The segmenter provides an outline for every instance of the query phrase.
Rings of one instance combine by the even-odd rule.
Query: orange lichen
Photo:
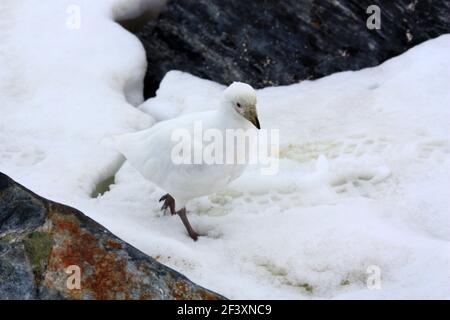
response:
[[[107,246],[111,248],[118,249],[122,249],[122,245],[121,244],[110,239],[108,239],[107,242]]]
[[[94,236],[81,228],[79,222],[71,217],[69,218],[60,214],[56,213],[49,216],[53,224],[52,234],[58,243],[51,251],[47,272],[59,272],[66,269],[69,265],[77,265],[83,270],[89,269],[89,274],[82,274],[81,291],[88,294],[96,299],[127,299],[132,298],[128,295],[136,285],[136,281],[133,280],[133,275],[128,274],[126,268],[127,261],[123,258],[112,252],[108,252]],[[107,247],[117,248],[122,248],[121,244],[109,239],[107,242]],[[80,294],[79,290],[67,290],[67,293],[74,298],[79,298]]]
[[[123,251],[118,252],[119,249],[123,249],[123,245],[108,235],[94,233],[81,222],[79,217],[64,206],[51,205],[48,216],[50,228],[49,232],[53,239],[53,246],[51,250],[47,267],[45,273],[45,285],[50,288],[64,288],[69,275],[65,273],[68,266],[77,265],[81,271],[81,289],[66,289],[64,294],[73,299],[91,298],[98,299],[152,299],[154,294],[151,287],[141,280],[154,276],[152,268],[142,261],[135,261],[135,268],[130,268],[127,254]],[[177,280],[177,275],[167,273],[167,284],[174,299],[218,299],[214,294],[202,289],[192,291],[186,279]]]
[[[187,298],[186,294],[188,291],[186,284],[184,281],[177,281],[170,285],[169,286],[169,287],[173,296],[176,300],[186,299]]]
[[[218,294],[215,294],[206,290],[202,289],[198,289],[196,292],[199,296],[200,299],[205,300],[220,300],[219,296],[216,295]]]

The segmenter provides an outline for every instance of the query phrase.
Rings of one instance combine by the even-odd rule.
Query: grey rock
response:
[[[0,172],[0,299],[224,299],[224,297],[195,284],[181,274],[167,267],[115,236],[102,226],[75,209],[40,197]],[[67,273],[68,266],[79,266],[81,273],[80,288],[69,288],[67,284],[71,273]]]
[[[261,0],[246,1],[234,0],[171,0],[157,21],[149,22],[134,32],[144,45],[149,63],[145,83],[145,97],[152,96],[166,72],[173,69],[185,71],[226,85],[234,81],[244,81],[257,88],[296,83],[301,80],[319,78],[339,71],[354,70],[374,66],[424,41],[450,32],[450,0],[399,0],[395,1],[365,0],[284,0],[277,1]],[[381,10],[381,29],[370,30],[365,26],[369,16],[366,12],[369,5],[378,5]]]

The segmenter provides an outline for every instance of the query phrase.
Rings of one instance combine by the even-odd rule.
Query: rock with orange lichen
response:
[[[0,299],[224,299],[224,297],[197,285],[179,273],[163,265],[115,236],[102,226],[75,209],[44,199],[18,184],[5,175],[0,173]]]

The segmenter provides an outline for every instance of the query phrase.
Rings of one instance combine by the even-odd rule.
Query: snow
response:
[[[78,208],[125,240],[200,284],[231,298],[315,299],[319,298],[358,299],[450,298],[450,78],[450,34],[431,40],[375,68],[339,73],[314,81],[304,81],[295,85],[258,90],[258,111],[262,128],[280,129],[280,167],[277,175],[263,176],[257,166],[252,166],[236,181],[219,193],[193,200],[188,205],[191,223],[204,236],[196,243],[187,236],[179,218],[161,214],[158,200],[164,191],[144,179],[127,163],[121,167],[110,190],[97,198],[90,197],[97,184],[114,173],[121,164],[119,155],[105,141],[112,135],[148,128],[155,122],[183,114],[217,107],[223,86],[179,71],[169,72],[163,80],[156,97],[142,103],[142,81],[146,66],[145,53],[140,42],[112,19],[130,19],[159,1],[130,0],[98,1],[54,0],[38,6],[31,0],[1,0],[0,12],[0,170],[41,195]],[[67,27],[67,8],[74,5],[81,10],[81,29]],[[371,289],[366,286],[371,265],[380,270],[381,289]]]

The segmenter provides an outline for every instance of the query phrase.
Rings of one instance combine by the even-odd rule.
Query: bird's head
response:
[[[249,85],[241,82],[233,82],[223,93],[222,102],[226,108],[231,108],[240,115],[252,123],[256,128],[260,129],[260,126],[256,108],[256,93],[254,89]]]

